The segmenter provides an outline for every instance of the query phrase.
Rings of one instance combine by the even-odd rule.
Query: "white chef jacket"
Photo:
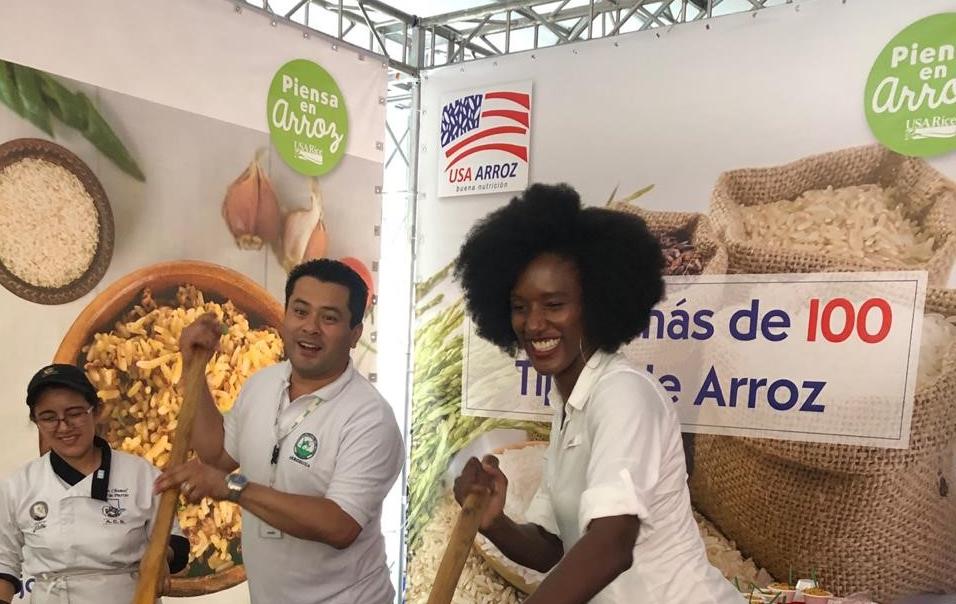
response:
[[[349,365],[341,376],[321,389],[289,401],[291,366],[287,360],[258,371],[244,383],[233,409],[225,415],[225,449],[249,480],[287,493],[324,497],[334,502],[363,528],[352,545],[340,551],[330,545],[280,533],[247,510],[243,511],[242,547],[252,603],[258,604],[392,604],[395,594],[386,563],[384,538],[381,532],[382,502],[401,471],[404,460],[402,436],[393,412],[376,388]],[[275,466],[271,464],[272,451],[277,441],[277,417],[279,434],[289,433],[281,441]],[[312,411],[292,430],[294,423],[311,407]]]
[[[596,604],[670,604],[676,602],[739,604],[741,596],[716,568],[710,565],[691,508],[679,422],[657,379],[633,366],[623,355],[596,351],[582,371],[566,404],[555,388],[550,395],[555,411],[543,480],[526,514],[527,520],[560,537],[567,552],[582,536],[593,519],[621,515],[636,515],[641,522],[631,567],[590,601]],[[563,427],[560,408],[566,410]]]
[[[36,576],[31,600],[37,604],[130,604],[136,589],[138,565],[146,549],[151,525],[160,498],[151,492],[159,470],[140,457],[110,449],[106,442],[97,438],[96,443],[102,450],[101,467],[85,477],[52,451],[31,461],[0,483],[0,576],[18,586],[20,574]],[[188,542],[181,538],[170,542],[179,555],[188,554]]]

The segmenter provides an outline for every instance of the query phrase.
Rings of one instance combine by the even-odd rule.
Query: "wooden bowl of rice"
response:
[[[249,317],[251,324],[266,325],[277,328],[281,325],[284,315],[284,306],[259,284],[243,274],[225,267],[201,261],[185,260],[159,263],[141,268],[115,281],[94,298],[80,313],[65,335],[55,355],[54,362],[63,363],[83,362],[82,350],[92,339],[95,333],[109,330],[138,300],[144,289],[149,288],[157,299],[185,284],[193,285],[206,294],[219,301],[229,300]]]
[[[115,281],[93,299],[80,313],[63,338],[54,358],[54,362],[77,364],[85,368],[89,376],[93,370],[87,363],[88,350],[97,334],[111,332],[118,333],[117,326],[142,299],[144,290],[148,289],[158,305],[176,308],[175,295],[180,286],[191,285],[201,292],[205,301],[224,304],[228,301],[248,319],[249,330],[280,327],[284,314],[283,305],[252,279],[228,268],[200,261],[174,261],[155,264],[141,268]],[[231,559],[227,564],[214,564],[208,560],[215,550],[210,549],[192,561],[183,574],[172,577],[171,596],[186,597],[217,592],[241,583],[246,578],[241,559],[241,546],[238,529],[226,534],[217,529],[214,534],[227,541]],[[121,387],[119,398],[104,403],[105,423],[100,427],[104,437],[108,436],[110,424],[110,408],[128,408],[136,399]],[[115,448],[125,439],[121,435],[111,434],[108,439]],[[153,460],[146,454],[147,460],[160,466],[166,462]],[[162,426],[161,433],[172,433],[173,429]],[[90,377],[95,386],[102,389],[96,378]],[[170,410],[169,420],[176,415]],[[232,373],[240,373],[239,369],[233,368]],[[207,532],[198,526],[194,530]],[[146,424],[145,419],[137,422]]]
[[[111,261],[115,235],[112,211],[105,191],[92,170],[72,152],[61,146],[46,140],[25,138],[12,140],[0,145],[0,284],[19,297],[39,304],[54,305],[76,300],[92,290],[103,277]]]

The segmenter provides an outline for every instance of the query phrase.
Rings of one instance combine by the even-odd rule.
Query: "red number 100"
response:
[[[824,303],[821,313],[821,301],[815,298],[810,300],[810,312],[808,326],[807,341],[812,342],[817,341],[818,333],[827,341],[833,343],[845,342],[855,331],[862,342],[872,344],[880,342],[886,338],[892,326],[892,310],[887,301],[881,298],[872,298],[864,301],[857,312],[852,303],[845,298],[835,298]],[[867,321],[870,311],[878,310],[882,316],[879,328],[874,334],[867,330]],[[842,322],[834,317],[835,310],[842,310]]]

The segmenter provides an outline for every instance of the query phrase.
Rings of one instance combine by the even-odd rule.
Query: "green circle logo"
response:
[[[319,176],[329,172],[340,162],[345,153],[348,131],[348,117],[344,99],[338,85],[329,73],[316,63],[301,58],[285,63],[276,73],[270,86],[267,101],[267,116],[272,142],[282,159],[296,171],[309,176]]]
[[[316,436],[310,433],[303,433],[297,440],[294,447],[294,453],[297,458],[304,460],[310,459],[316,454],[318,446],[318,441]]]
[[[921,19],[905,28],[890,41],[876,59],[868,77],[865,93],[865,109],[867,121],[876,138],[884,145],[901,154],[922,157],[944,154],[956,149],[956,13],[943,13]]]

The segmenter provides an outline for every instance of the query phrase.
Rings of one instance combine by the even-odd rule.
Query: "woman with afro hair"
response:
[[[658,242],[639,217],[598,208],[582,208],[578,194],[570,187],[536,185],[481,221],[468,235],[454,267],[479,334],[512,355],[524,350],[537,372],[554,378],[550,399],[555,411],[543,480],[527,513],[528,524],[518,524],[504,513],[507,480],[493,456],[469,460],[455,484],[455,495],[460,503],[469,492],[490,491],[491,499],[480,521],[480,531],[514,562],[550,574],[526,604],[738,603],[742,597],[709,562],[691,509],[679,422],[657,380],[631,363],[617,350],[647,328],[651,310],[663,296],[663,258]]]

